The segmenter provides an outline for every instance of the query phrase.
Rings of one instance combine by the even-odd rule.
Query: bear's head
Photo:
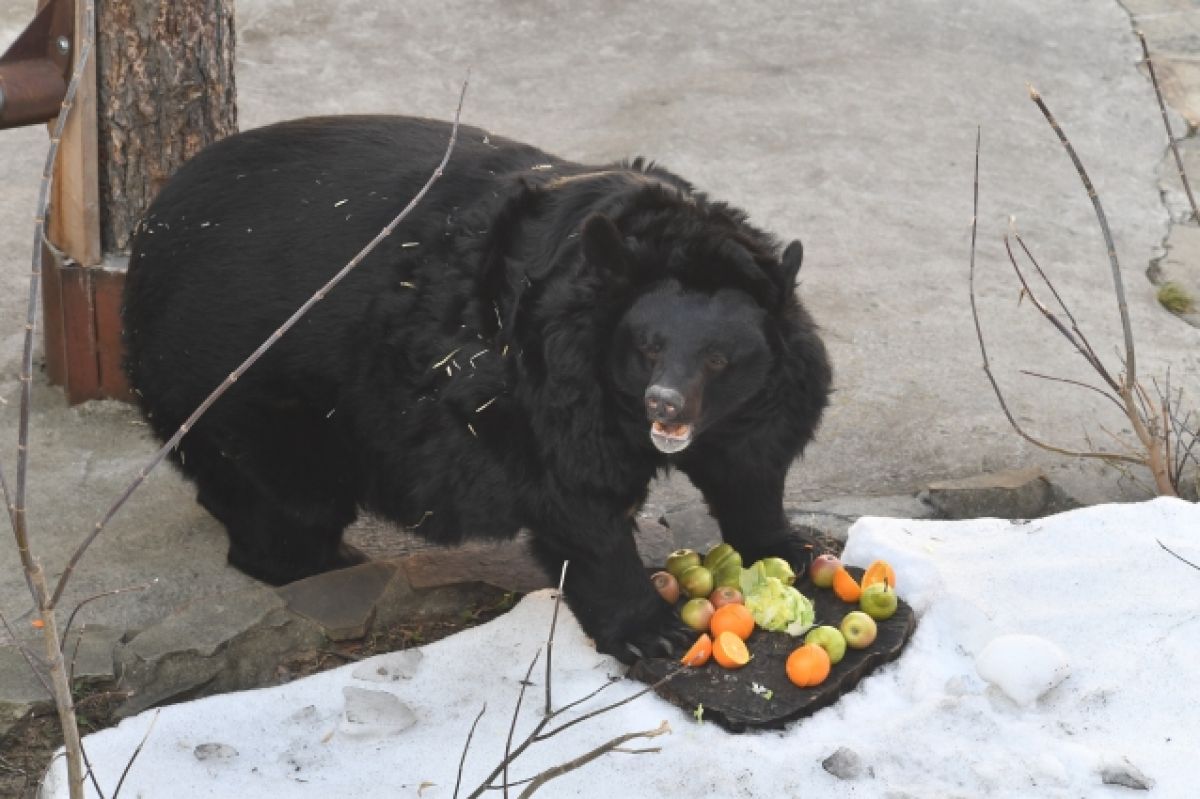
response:
[[[771,375],[785,371],[781,358],[818,358],[825,369],[824,350],[807,353],[787,345],[796,334],[816,336],[811,321],[793,295],[803,250],[796,241],[780,255],[752,250],[727,237],[693,246],[674,247],[668,252],[648,245],[644,238],[626,235],[609,219],[597,214],[584,225],[582,246],[585,261],[622,272],[633,291],[610,340],[609,369],[614,386],[625,396],[640,399],[652,444],[667,455],[683,451],[699,436],[767,397]]]

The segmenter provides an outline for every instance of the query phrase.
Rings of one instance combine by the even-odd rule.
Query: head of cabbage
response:
[[[793,635],[801,635],[814,624],[815,612],[812,602],[791,585],[787,585],[777,577],[767,575],[758,562],[748,569],[743,570],[741,578],[741,588],[746,606],[751,612],[757,625],[771,631],[783,631]]]

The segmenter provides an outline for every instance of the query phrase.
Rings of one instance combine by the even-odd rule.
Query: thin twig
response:
[[[370,254],[409,214],[424,198],[443,173],[457,142],[461,113],[469,82],[469,73],[461,89],[448,143],[440,162],[424,185],[402,210],[367,244],[324,285],[298,309],[261,345],[234,370],[196,409],[141,470],[89,533],[73,554],[57,583],[50,606],[57,604],[68,581],[80,559],[105,526],[152,471],[179,442],[205,412],[272,346]]]
[[[1043,282],[1051,292],[1059,306],[1070,321],[1073,330],[1086,353],[1089,362],[1107,384],[1116,392],[1118,384],[1116,380],[1111,376],[1096,353],[1063,299],[1020,234],[1014,231],[1014,237]]]
[[[1077,380],[1048,375],[1030,370],[1023,369],[1018,371],[1028,376],[1049,381],[1062,383],[1086,389],[1095,392],[1113,404],[1123,413],[1124,409],[1121,405],[1118,399],[1099,387]]]
[[[521,682],[521,686],[514,709],[505,745],[503,783],[505,799],[508,797],[508,766],[510,762],[511,748],[513,738],[523,700],[531,675],[540,655],[540,648],[535,654],[529,665],[524,678]]]
[[[973,320],[983,362],[982,367],[1005,416],[1017,434],[1032,444],[1048,451],[1072,457],[1094,458],[1125,461],[1141,464],[1141,461],[1123,455],[1089,452],[1078,452],[1054,446],[1035,438],[1023,429],[1012,414],[991,368],[977,308],[975,288],[975,272],[979,192],[979,165],[981,134],[981,129],[977,128],[974,169],[973,198],[973,213],[971,219],[971,241],[969,265],[969,296]]]
[[[1200,566],[1184,558],[1169,548],[1158,539],[1155,540],[1161,548],[1181,561],[1194,569],[1200,570]]]
[[[141,740],[131,755],[125,766],[114,790],[113,799],[117,799],[124,782],[126,778],[148,739],[161,711],[161,708],[156,710]]]
[[[469,730],[460,758],[455,786],[453,795],[454,799],[457,799],[461,784],[463,771],[469,747],[477,726],[482,717],[486,713],[487,704],[485,702],[473,722]]]
[[[552,714],[552,653],[558,615],[562,600],[565,581],[569,560],[564,560],[560,573],[560,578],[546,648],[547,657],[546,662],[545,697],[545,707],[544,712],[547,717]]]
[[[519,796],[519,799],[527,799],[546,783],[555,778],[583,766],[629,741],[640,738],[654,738],[671,731],[668,723],[664,720],[658,727],[652,730],[628,733],[617,737],[572,760],[547,770],[538,775],[534,779]]]
[[[1037,90],[1032,85],[1028,87],[1031,98],[1053,129],[1074,165],[1092,203],[1103,236],[1112,274],[1124,336],[1126,380],[1129,384],[1137,384],[1136,358],[1133,336],[1123,282],[1114,242],[1099,196],[1094,187],[1087,172],[1065,133]]]
[[[2,612],[0,612],[0,622],[14,642],[18,650],[26,661],[31,671],[49,695],[53,695],[53,691],[50,685],[46,680],[38,663],[34,653],[30,652],[24,642],[18,638],[15,632]]]
[[[74,619],[83,606],[99,599],[124,593],[145,590],[157,582],[157,577],[155,579],[145,584],[106,591],[86,598],[77,603],[69,616],[63,631],[60,647],[65,649],[68,636]]]
[[[1141,30],[1137,30],[1136,34],[1140,42],[1148,72],[1152,83],[1160,110],[1169,145],[1174,157],[1180,179],[1191,208],[1193,217],[1196,221],[1200,223],[1200,212],[1185,171],[1184,164],[1172,131],[1168,114],[1145,37]]]
[[[627,704],[657,689],[685,670],[685,666],[677,665],[672,670],[659,680],[622,699],[578,717],[544,733],[539,731],[533,736],[533,740],[538,742],[546,740],[578,724]]]

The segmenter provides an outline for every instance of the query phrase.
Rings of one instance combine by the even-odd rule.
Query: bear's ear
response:
[[[799,240],[793,240],[785,249],[781,257],[781,265],[784,274],[785,286],[788,291],[794,290],[797,276],[800,269],[803,256],[803,246]]]
[[[585,261],[594,268],[611,272],[619,276],[624,276],[631,271],[633,258],[623,241],[622,235],[613,221],[607,216],[601,213],[594,213],[585,220],[582,230],[582,250]]]

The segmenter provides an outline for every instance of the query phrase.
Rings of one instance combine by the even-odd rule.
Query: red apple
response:
[[[651,578],[655,588],[663,599],[669,604],[673,605],[678,601],[680,594],[680,587],[676,577],[665,571],[660,571],[653,574]]]
[[[836,556],[829,554],[822,554],[814,559],[810,567],[810,576],[815,586],[822,588],[828,588],[832,586],[834,576],[842,564]]]
[[[744,604],[744,597],[738,589],[728,586],[720,586],[715,589],[708,598],[716,610],[727,604]]]

